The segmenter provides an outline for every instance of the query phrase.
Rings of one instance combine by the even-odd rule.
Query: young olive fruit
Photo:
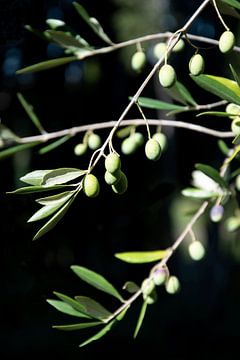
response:
[[[168,280],[165,285],[166,290],[169,294],[173,294],[177,293],[180,289],[180,283],[177,277],[175,276],[170,276]]]
[[[155,289],[153,289],[153,291],[148,295],[147,295],[143,293],[143,298],[145,302],[149,305],[155,303],[157,300],[157,293]]]
[[[226,106],[225,111],[228,113],[233,115],[231,116],[228,117],[232,119],[233,119],[237,118],[235,117],[240,114],[240,106],[236,104],[232,103],[230,103]]]
[[[162,66],[159,72],[159,80],[161,85],[166,88],[172,87],[176,81],[176,74],[174,69],[171,65],[167,64],[166,64]]]
[[[77,144],[74,148],[74,151],[75,155],[80,156],[86,153],[87,149],[87,144],[83,143],[81,143]]]
[[[153,49],[153,53],[156,58],[159,59],[163,56],[164,56],[165,53],[167,49],[167,47],[166,43],[162,42],[160,42],[156,44],[155,45]]]
[[[193,55],[189,62],[189,70],[192,75],[197,76],[203,73],[205,65],[204,60],[204,59],[201,54],[196,54],[194,55]]]
[[[146,144],[145,147],[145,151],[146,157],[150,160],[156,161],[160,158],[162,151],[161,147],[158,141],[153,139],[149,139]]]
[[[86,195],[87,196],[93,198],[97,196],[99,194],[100,188],[98,180],[95,175],[90,174],[86,174],[83,180],[83,190]]]
[[[139,132],[136,132],[134,133],[130,136],[132,140],[136,143],[137,147],[138,147],[142,146],[144,142],[144,138],[143,134]]]
[[[128,181],[126,175],[121,171],[120,170],[119,180],[113,185],[112,186],[112,190],[116,193],[121,195],[121,194],[125,193],[128,187]]]
[[[201,242],[196,240],[197,241],[194,241],[189,245],[188,250],[190,256],[193,260],[198,261],[202,259],[204,257],[205,253],[205,249]]]
[[[232,121],[231,125],[231,129],[235,136],[236,136],[240,135],[240,117],[238,116],[237,115],[233,121]]]
[[[228,30],[223,32],[219,40],[219,48],[222,53],[229,53],[233,48],[235,44],[235,37],[233,33],[230,31]]]
[[[109,173],[111,172],[106,171],[104,176],[105,182],[109,185],[115,185],[120,179],[121,175],[121,171],[119,170],[118,170],[113,173]]]
[[[240,190],[240,176],[239,174],[236,178],[235,182],[236,188],[239,192]]]
[[[153,280],[155,285],[158,286],[162,285],[167,280],[168,274],[168,270],[165,268],[161,268],[156,270],[155,270],[153,274]]]
[[[121,168],[121,162],[120,158],[116,153],[112,152],[113,153],[108,154],[106,158],[105,159],[105,168],[107,171],[108,172],[113,174],[114,173]]]
[[[229,217],[226,221],[225,224],[227,231],[232,232],[233,232],[239,229],[240,227],[240,219],[238,217],[233,216]]]
[[[171,51],[175,52],[179,52],[183,50],[185,46],[185,43],[183,39],[180,39],[173,48],[173,50]]]
[[[100,136],[98,134],[92,133],[91,133],[88,138],[88,145],[91,150],[98,150],[96,149],[100,148],[102,142]]]
[[[155,133],[152,137],[152,139],[157,140],[159,144],[162,150],[162,151],[166,150],[167,146],[167,136],[164,134],[160,132]]]
[[[134,53],[131,59],[131,65],[132,69],[138,72],[142,70],[146,63],[146,56],[144,52],[142,51],[138,51]]]
[[[128,136],[130,137],[125,138],[122,143],[121,146],[121,150],[123,154],[128,155],[132,154],[136,151],[137,147],[138,147],[136,142],[132,136]]]
[[[155,288],[155,285],[153,280],[148,278],[144,280],[143,281],[141,285],[141,289],[144,297],[144,295],[146,296],[150,295]]]
[[[210,219],[214,222],[219,222],[222,218],[224,213],[224,209],[222,205],[215,205],[211,208],[210,213]]]

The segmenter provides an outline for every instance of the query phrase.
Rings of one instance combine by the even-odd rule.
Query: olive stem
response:
[[[140,113],[142,116],[145,122],[147,130],[148,135],[148,139],[151,139],[151,134],[147,118],[145,116],[143,111],[138,102],[136,102],[136,104]]]
[[[216,1],[217,0],[212,0],[213,4],[214,7],[218,17],[220,21],[224,27],[227,31],[230,31],[229,27],[227,26],[222,17],[217,6]]]

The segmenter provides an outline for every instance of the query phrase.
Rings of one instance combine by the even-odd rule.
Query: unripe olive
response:
[[[227,30],[228,31],[223,32],[219,40],[219,48],[222,53],[226,53],[230,52],[233,48],[235,44],[235,37],[233,33],[231,31]]]
[[[143,134],[139,132],[136,132],[131,135],[130,136],[131,139],[135,142],[138,147],[141,147],[139,146],[143,145],[144,141],[144,137]]]
[[[74,149],[74,151],[75,155],[80,156],[86,153],[87,149],[87,144],[83,143],[79,143],[81,144],[77,144]]]
[[[142,282],[141,288],[143,295],[143,296],[147,296],[150,295],[155,288],[155,285],[153,280],[148,278],[146,279]]]
[[[109,173],[111,172],[106,171],[104,176],[105,182],[109,185],[115,185],[119,180],[121,176],[121,171],[119,170],[118,170],[113,173]]]
[[[146,144],[145,147],[145,153],[147,158],[151,160],[156,161],[160,158],[162,150],[160,146],[158,141],[153,139],[149,139]]]
[[[116,193],[121,195],[121,194],[125,193],[128,187],[128,181],[126,176],[121,170],[120,173],[119,180],[113,185],[112,186],[113,191]]]
[[[95,198],[93,197],[95,197],[99,194],[100,188],[98,180],[95,176],[91,174],[86,174],[83,180],[83,190],[85,194],[89,197]]]
[[[222,218],[224,213],[224,209],[222,205],[217,205],[213,206],[210,212],[210,219],[214,222],[219,222]]]
[[[168,274],[168,273],[167,269],[161,268],[156,270],[155,270],[153,274],[153,280],[155,285],[159,286],[163,284],[163,282],[164,284],[167,278]]]
[[[198,261],[202,259],[204,257],[205,253],[205,249],[201,242],[197,241],[194,241],[189,245],[188,250],[190,257],[194,260]]]
[[[240,225],[240,221],[239,218],[235,217],[236,216],[232,216],[228,218],[225,224],[226,227],[229,232],[233,232],[239,229]]]
[[[228,113],[232,114],[232,116],[228,116],[232,119],[234,119],[237,117],[233,115],[239,115],[240,113],[240,106],[236,104],[232,103],[229,103],[226,107],[225,111]]]
[[[239,192],[240,190],[240,176],[239,174],[236,178],[236,183],[235,181],[236,187],[236,188]]]
[[[204,58],[199,54],[194,54],[190,60],[189,65],[189,70],[192,75],[197,76],[203,73],[205,65],[204,60]]]
[[[164,134],[160,132],[155,133],[152,137],[152,139],[157,140],[163,152],[167,147],[167,136]]]
[[[173,48],[173,52],[179,52],[183,50],[185,46],[185,43],[183,39],[180,39]]]
[[[108,172],[113,174],[114,173],[121,168],[121,162],[120,158],[117,154],[113,152],[113,153],[108,154],[106,158],[105,159],[105,167]]]
[[[159,72],[159,78],[160,84],[164,87],[168,88],[173,86],[176,81],[176,74],[174,68],[170,65],[166,64],[162,66]]]
[[[123,154],[128,155],[129,155],[135,152],[137,148],[137,144],[133,137],[131,136],[130,136],[123,140],[123,141],[121,145],[121,150]]]
[[[101,145],[102,142],[100,136],[98,134],[92,133],[91,133],[88,138],[88,144],[89,148],[93,150],[97,150]]]
[[[158,43],[154,46],[153,51],[154,54],[157,59],[160,59],[165,53],[167,49],[167,47],[166,43],[162,42]]]
[[[170,276],[168,280],[165,285],[166,290],[169,294],[173,294],[177,293],[180,289],[180,283],[177,277],[175,276]]]
[[[157,293],[155,289],[153,289],[153,290],[149,295],[145,295],[143,292],[143,298],[146,303],[150,305],[151,304],[155,303],[157,299]]]
[[[145,65],[146,63],[146,56],[144,52],[142,51],[137,51],[137,52],[133,54],[131,61],[131,66],[133,70],[137,71],[141,71]]]
[[[231,129],[235,136],[236,136],[240,135],[240,117],[238,116],[232,121],[231,125]]]

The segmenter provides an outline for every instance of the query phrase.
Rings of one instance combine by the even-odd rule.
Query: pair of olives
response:
[[[106,170],[104,178],[106,183],[111,186],[113,191],[118,194],[122,194],[125,193],[128,187],[128,181],[126,176],[122,170],[121,169],[121,161],[119,155],[114,152],[108,154],[105,160],[105,168]]]
[[[89,148],[92,150],[96,150],[101,147],[102,143],[101,137],[93,132],[87,137],[87,141],[82,143],[77,144],[74,149],[74,151],[75,155],[80,156],[85,154],[88,148]]]

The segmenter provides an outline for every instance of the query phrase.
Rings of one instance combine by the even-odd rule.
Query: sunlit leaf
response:
[[[68,315],[75,316],[75,317],[88,318],[86,315],[78,311],[72,307],[72,306],[65,302],[59,300],[55,300],[49,299],[46,301],[52,306],[59,311]]]
[[[144,318],[146,313],[147,307],[147,302],[144,301],[142,306],[141,309],[138,320],[136,328],[134,334],[134,338],[136,338],[143,323]]]
[[[139,263],[139,264],[143,263],[147,263],[157,261],[162,259],[167,255],[168,251],[169,250],[159,250],[155,251],[151,251],[135,252],[129,252],[119,253],[115,254],[115,257],[125,262],[132,263]]]
[[[105,319],[112,315],[108,310],[99,303],[96,301],[88,297],[84,296],[75,296],[76,301],[83,305],[87,314],[96,319],[101,320]]]
[[[52,171],[53,170],[36,170],[29,173],[28,173],[20,178],[21,181],[31,185],[41,185],[43,181],[44,176]]]
[[[215,76],[202,74],[198,76],[191,76],[194,82],[205,90],[210,92],[219,97],[230,102],[240,105],[240,89],[238,85],[235,81],[226,78]]]
[[[43,178],[42,185],[52,185],[63,184],[75,179],[86,174],[86,170],[82,170],[73,168],[59,168],[47,173]]]
[[[111,295],[115,297],[121,301],[124,301],[119,293],[110,282],[105,279],[104,277],[97,273],[84,267],[74,265],[72,266],[71,267],[72,271],[81,279],[96,288]]]
[[[201,189],[193,188],[186,188],[180,193],[186,197],[201,199],[207,199],[209,198],[218,196],[218,194],[213,192]]]
[[[63,202],[63,201],[67,200],[73,195],[74,191],[66,191],[55,195],[53,195],[46,197],[37,199],[36,202],[42,205],[56,205]]]
[[[54,295],[62,301],[68,304],[74,309],[78,311],[82,316],[80,317],[91,318],[85,311],[85,310],[84,306],[83,306],[74,299],[62,293],[61,293],[54,291]]]
[[[30,72],[36,72],[41,71],[52,68],[60,66],[77,60],[78,58],[75,56],[68,56],[70,57],[65,57],[61,58],[53,59],[41,62],[21,69],[16,72],[18,75]]]
[[[220,187],[225,188],[227,188],[227,185],[223,178],[220,175],[218,171],[214,168],[208,165],[202,164],[196,164],[195,166],[197,170],[199,170],[216,182]]]
[[[73,2],[73,4],[75,8],[78,13],[82,18],[92,29],[99,37],[107,43],[111,45],[113,45],[113,43],[106,33],[104,31],[98,20],[94,18],[89,16],[89,15],[83,6],[76,2]]]
[[[63,185],[45,186],[28,186],[21,188],[15,190],[10,192],[6,192],[9,194],[28,194],[42,192],[50,191],[64,188],[68,187],[72,187],[76,185],[69,185],[65,184]]]
[[[17,96],[19,101],[29,117],[35,126],[39,131],[41,133],[45,133],[45,131],[39,119],[35,113],[34,110],[33,106],[28,103],[21,93],[17,93]]]
[[[56,325],[52,326],[52,328],[65,331],[73,331],[80,330],[104,324],[101,322],[88,322],[86,323],[81,323],[66,325]]]
[[[183,106],[177,105],[154,99],[143,97],[139,97],[138,102],[140,106],[153,109],[166,110],[182,110],[186,108]]]
[[[81,347],[85,346],[89,344],[94,341],[98,340],[108,333],[116,322],[116,320],[113,320],[98,332],[98,333],[91,337],[90,338],[79,345]]]
[[[1,160],[8,157],[13,155],[21,151],[26,150],[30,148],[34,147],[40,144],[39,140],[38,142],[33,142],[25,144],[22,144],[10,147],[4,150],[0,151],[0,160]]]
[[[67,135],[63,137],[62,137],[59,139],[46,146],[42,147],[39,151],[39,155],[40,154],[42,155],[47,153],[55,149],[63,144],[68,141],[71,137],[71,135]]]

